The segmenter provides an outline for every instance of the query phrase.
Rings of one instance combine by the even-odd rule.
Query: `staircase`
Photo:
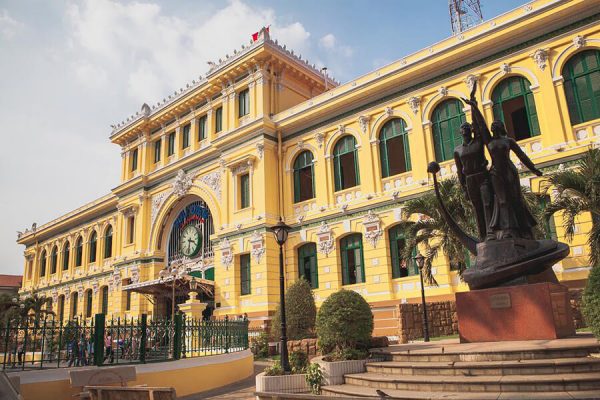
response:
[[[600,350],[598,341],[588,336],[584,338],[540,341],[467,344],[452,343],[403,345],[373,351],[373,355],[382,357],[387,361],[367,363],[366,372],[345,375],[345,384],[322,387],[325,396],[349,396],[371,398],[404,399],[594,399],[600,399],[600,357],[594,357]],[[376,389],[384,393],[377,395]]]

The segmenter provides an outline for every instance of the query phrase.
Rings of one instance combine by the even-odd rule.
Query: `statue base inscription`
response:
[[[575,330],[569,300],[568,288],[563,285],[551,283],[537,283],[515,286],[511,286],[469,291],[456,294],[456,306],[460,338],[461,343],[527,340],[564,338],[575,335]]]

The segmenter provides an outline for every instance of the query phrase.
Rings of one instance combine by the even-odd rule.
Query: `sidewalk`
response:
[[[207,400],[212,399],[247,400],[255,400],[253,394],[255,390],[255,376],[264,370],[270,364],[267,362],[254,362],[254,374],[250,377],[246,379],[224,387],[208,391],[182,397],[178,397],[179,400]]]

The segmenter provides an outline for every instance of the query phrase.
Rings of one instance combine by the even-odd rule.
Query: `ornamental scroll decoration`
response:
[[[216,196],[219,201],[221,200],[221,171],[214,171],[199,178],[199,181],[207,186],[214,191]]]
[[[191,187],[193,183],[192,173],[186,174],[183,169],[178,171],[175,180],[172,185],[173,193],[179,197],[183,197],[188,191]]]
[[[383,231],[381,225],[381,221],[378,215],[377,215],[370,209],[367,214],[364,216],[363,223],[366,238],[372,246],[372,247],[376,247],[379,239],[383,234]]]
[[[331,229],[328,224],[324,221],[322,221],[320,226],[316,233],[317,237],[317,251],[328,256],[328,254],[332,252],[334,248],[334,244],[333,233]]]
[[[261,262],[260,261],[265,252],[263,236],[257,231],[254,231],[250,239],[251,253],[255,260],[257,264]]]
[[[57,304],[58,300],[58,292],[55,288],[51,293],[52,299],[53,304]]]
[[[132,266],[131,271],[130,269],[131,275],[131,283],[134,284],[139,282],[140,280],[140,269],[139,265],[135,264],[137,265]]]
[[[228,239],[224,238],[220,243],[221,258],[221,262],[225,267],[227,271],[229,267],[232,264],[233,260],[233,255],[232,246]]]

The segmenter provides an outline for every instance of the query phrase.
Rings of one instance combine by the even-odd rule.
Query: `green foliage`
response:
[[[311,389],[311,393],[317,395],[321,393],[321,389],[323,377],[323,374],[318,363],[310,363],[306,369],[306,381],[308,385],[309,385]]]
[[[285,294],[286,312],[287,334],[288,340],[299,340],[307,338],[313,338],[315,335],[315,320],[317,312],[315,303],[310,284],[305,278],[301,277],[288,287]],[[271,338],[275,341],[279,341],[281,334],[281,322],[280,309],[278,306],[273,317],[271,327]]]
[[[256,337],[250,338],[250,347],[252,352],[256,358],[267,358],[269,354],[269,337],[267,333],[263,332]]]
[[[359,349],[345,348],[346,349],[336,350],[324,358],[326,361],[330,362],[352,360],[361,360],[367,358],[369,354],[368,350],[363,349]]]
[[[587,284],[582,297],[583,315],[588,326],[596,337],[600,338],[600,265],[597,265],[592,268],[588,278]]]
[[[562,212],[563,224],[566,234],[567,240],[571,240],[575,233],[576,217],[583,213],[591,213],[592,223],[587,242],[590,248],[589,260],[591,265],[598,265],[600,261],[600,149],[589,149],[577,162],[575,168],[559,170],[549,176],[547,190],[557,190],[552,202],[545,211],[548,216],[558,212]]]
[[[297,374],[304,373],[307,367],[308,363],[308,356],[304,351],[300,350],[295,350],[297,351],[292,352],[289,357],[289,361],[291,368],[292,373]]]
[[[275,361],[272,366],[267,367],[264,371],[266,376],[277,376],[284,375],[284,371],[280,363],[280,361]]]
[[[413,250],[421,245],[426,250],[423,254],[425,258],[423,273],[425,279],[428,283],[438,285],[431,273],[432,262],[441,250],[447,256],[451,264],[460,266],[459,273],[463,272],[466,262],[467,252],[462,244],[453,234],[442,213],[434,191],[430,190],[417,198],[406,201],[404,210],[408,216],[418,215],[422,217],[417,221],[403,221],[401,227],[406,238],[406,245],[404,251],[403,258],[409,260],[413,255]],[[439,181],[441,195],[449,212],[460,227],[471,236],[477,237],[477,229],[474,211],[465,195],[457,178],[453,177]]]
[[[316,324],[319,346],[324,354],[330,353],[336,351],[340,352],[350,349],[367,350],[369,346],[373,329],[373,316],[369,305],[360,294],[353,291],[341,290],[329,296],[322,305],[318,312]]]

